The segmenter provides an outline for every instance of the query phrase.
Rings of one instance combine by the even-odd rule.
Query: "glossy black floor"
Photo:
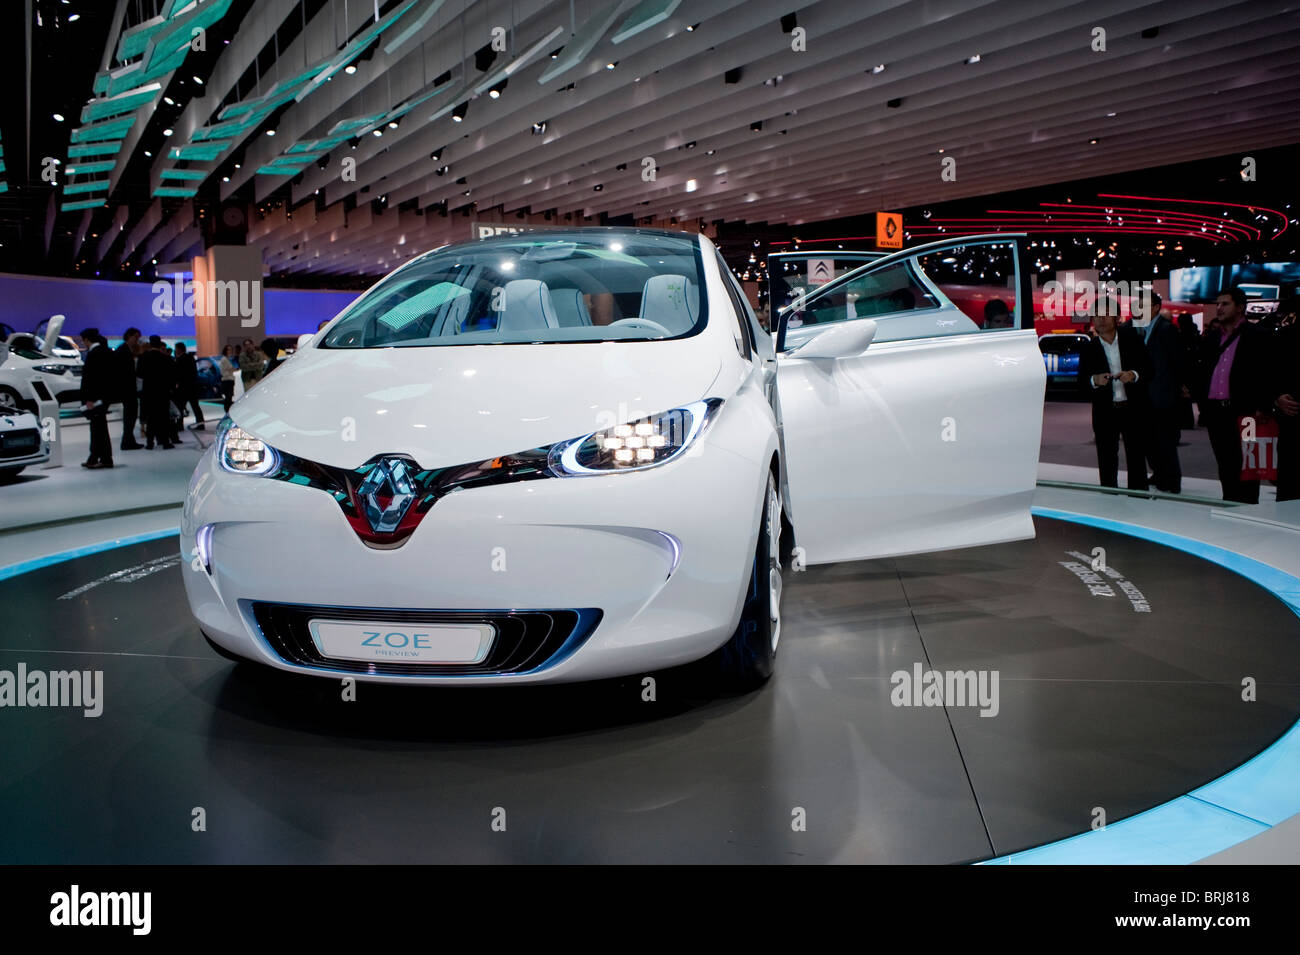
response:
[[[171,539],[82,558],[0,582],[0,670],[103,669],[105,707],[97,719],[69,709],[0,708],[0,862],[471,861],[960,862],[990,857],[1087,830],[1098,806],[1111,822],[1174,797],[1244,761],[1280,735],[1300,714],[1300,618],[1255,584],[1192,556],[1078,525],[1039,519],[1037,540],[930,556],[839,565],[788,577],[779,672],[766,689],[741,697],[714,697],[693,668],[658,674],[656,701],[644,702],[640,679],[574,686],[440,690],[360,686],[356,702],[343,702],[339,683],[233,665],[210,651],[188,619]],[[999,676],[998,715],[982,718],[979,707],[894,706],[890,675],[920,665],[941,670],[996,670]],[[1101,546],[1110,567],[1150,602],[1147,614],[1111,579],[1113,596],[1094,596],[1069,563]],[[1258,703],[1240,700],[1244,677],[1258,680]],[[204,810],[207,831],[192,830],[195,808]]]

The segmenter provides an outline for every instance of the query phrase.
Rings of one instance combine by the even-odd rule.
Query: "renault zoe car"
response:
[[[711,658],[725,680],[752,687],[770,676],[780,639],[783,572],[812,564],[968,546],[1033,536],[1028,507],[1035,479],[1044,383],[1016,236],[971,237],[884,256],[822,284],[781,313],[775,337],[766,334],[715,246],[704,236],[647,230],[589,228],[530,232],[437,249],[412,260],[381,280],[234,405],[191,480],[180,531],[187,595],[200,629],[221,654],[301,673],[398,683],[499,685],[623,676]],[[985,328],[944,293],[976,285],[1008,306],[1016,327]]]

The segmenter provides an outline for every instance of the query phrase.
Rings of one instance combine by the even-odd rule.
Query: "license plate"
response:
[[[380,663],[450,664],[476,664],[487,658],[495,636],[495,628],[487,624],[423,625],[312,619],[309,623],[309,630],[316,646],[323,656],[335,659]]]

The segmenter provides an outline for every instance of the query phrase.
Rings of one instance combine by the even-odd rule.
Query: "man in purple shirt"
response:
[[[1205,399],[1200,403],[1218,469],[1224,500],[1253,504],[1259,502],[1259,480],[1241,481],[1242,458],[1240,417],[1259,415],[1268,403],[1265,398],[1266,356],[1267,348],[1256,327],[1246,320],[1246,295],[1240,288],[1234,287],[1221,292],[1217,297],[1216,312],[1219,328],[1205,335],[1202,366],[1207,377],[1202,390]]]

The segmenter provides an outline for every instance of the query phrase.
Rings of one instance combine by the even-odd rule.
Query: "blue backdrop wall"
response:
[[[66,316],[63,333],[76,336],[84,327],[96,326],[104,336],[115,341],[129,325],[140,328],[145,335],[157,334],[168,340],[194,341],[195,332],[194,319],[183,316],[155,316],[153,283],[51,278],[0,273],[0,321],[19,331],[34,331],[41,322],[58,313]],[[265,289],[266,334],[273,335],[293,335],[316,331],[320,322],[332,318],[359,296],[359,292]]]

